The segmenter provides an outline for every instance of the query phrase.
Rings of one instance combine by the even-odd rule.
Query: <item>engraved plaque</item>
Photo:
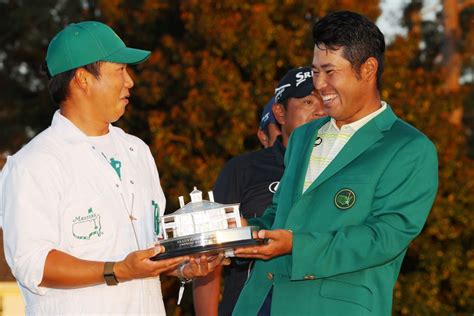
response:
[[[238,247],[253,245],[263,243],[263,240],[252,238],[252,232],[258,230],[258,228],[254,226],[247,226],[200,233],[191,235],[174,238],[160,241],[160,244],[164,246],[166,251],[151,258],[151,260],[156,260],[185,255],[194,255],[198,256],[203,253],[211,254],[221,252]]]

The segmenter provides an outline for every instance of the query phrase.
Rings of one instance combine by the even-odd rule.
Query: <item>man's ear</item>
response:
[[[285,115],[286,111],[281,103],[276,103],[272,105],[272,110],[275,118],[280,125],[284,125],[285,123]]]
[[[72,81],[76,87],[83,91],[87,91],[90,83],[90,73],[86,71],[86,70],[82,68],[78,68],[76,71]]]
[[[259,128],[257,133],[257,137],[258,137],[260,142],[264,148],[270,147],[269,146],[269,139],[265,132]]]
[[[364,81],[372,81],[376,82],[377,81],[377,77],[378,63],[377,59],[373,57],[369,57],[361,66],[361,75]]]

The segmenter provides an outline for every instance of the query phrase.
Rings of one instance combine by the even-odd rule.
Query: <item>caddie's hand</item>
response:
[[[275,230],[260,230],[257,235],[259,239],[267,239],[267,243],[259,245],[239,248],[235,249],[234,253],[236,257],[249,258],[260,259],[267,260],[279,256],[289,254],[292,252],[292,247],[293,235],[292,231],[281,229]]]
[[[223,253],[220,253],[217,255],[210,256],[202,255],[196,258],[191,258],[188,263],[184,267],[182,273],[184,278],[190,279],[204,276],[213,271],[219,266],[226,265],[230,264],[230,259],[225,257]]]
[[[184,256],[154,261],[150,260],[150,258],[157,254],[164,252],[164,246],[156,245],[155,247],[144,250],[141,250],[130,253],[125,259],[116,263],[114,269],[115,274],[119,282],[122,282],[130,280],[157,276],[166,271],[175,269],[178,265],[187,260],[189,260],[189,256]]]

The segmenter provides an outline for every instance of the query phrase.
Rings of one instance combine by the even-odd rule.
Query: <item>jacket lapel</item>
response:
[[[339,171],[367,150],[375,143],[383,137],[383,131],[389,129],[397,118],[389,106],[388,108],[370,121],[356,132],[340,152],[320,175],[308,188],[305,192],[305,194],[310,192],[326,181],[329,178]],[[303,184],[305,175],[304,175],[300,180]],[[306,163],[305,174],[309,163]]]

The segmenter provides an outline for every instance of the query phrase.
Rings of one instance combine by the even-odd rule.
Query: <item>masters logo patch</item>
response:
[[[355,203],[356,199],[356,195],[355,194],[351,189],[345,188],[340,190],[336,193],[334,198],[334,202],[337,208],[344,210],[351,208]]]
[[[100,237],[103,234],[100,221],[100,215],[95,213],[92,208],[88,208],[87,215],[83,216],[77,216],[73,219],[72,228],[72,233],[75,238],[83,240],[90,240],[94,236]]]

